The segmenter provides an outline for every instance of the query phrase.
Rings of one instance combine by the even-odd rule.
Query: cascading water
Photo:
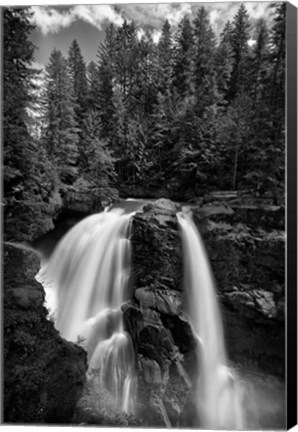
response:
[[[89,378],[95,379],[110,392],[120,410],[130,413],[134,411],[136,395],[136,379],[134,374],[135,364],[135,354],[130,336],[124,329],[122,312],[120,308],[123,301],[127,299],[130,273],[130,254],[129,229],[131,214],[124,214],[118,209],[90,216],[73,227],[62,239],[58,244],[48,263],[44,265],[39,275],[39,280],[43,280],[54,292],[54,303],[47,305],[54,310],[56,315],[56,326],[63,337],[74,342],[80,339],[82,346],[87,350],[89,367],[88,372]]]
[[[183,212],[177,214],[178,220],[181,229],[184,260],[184,277],[185,289],[188,295],[188,310],[195,334],[199,342],[198,347],[199,371],[196,394],[196,403],[200,426],[206,429],[226,429],[230,430],[241,429],[245,428],[241,401],[242,391],[237,379],[228,366],[220,308],[216,297],[214,281],[206,252],[201,238],[190,215]]]

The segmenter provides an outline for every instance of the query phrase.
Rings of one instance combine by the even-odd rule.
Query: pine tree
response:
[[[254,168],[246,174],[246,180],[261,195],[269,192],[272,196],[275,204],[280,204],[283,199],[285,176],[285,35],[286,3],[277,3],[272,5],[275,10],[274,23],[268,38],[268,43],[266,47],[264,39],[265,39],[264,30],[259,29],[256,51],[256,55],[263,53],[263,57],[259,67],[259,78],[257,82],[256,97],[259,98],[255,107],[255,114],[251,129],[250,139],[251,145],[248,163]]]
[[[115,112],[113,117],[113,121],[114,129],[112,137],[112,145],[113,151],[115,158],[115,166],[119,181],[121,182],[125,181],[127,176],[126,167],[127,158],[128,134],[128,114],[127,110],[125,106],[124,99],[121,91],[119,87],[115,88],[115,93],[113,97],[113,103],[115,107]]]
[[[222,173],[222,184],[226,184],[226,187],[235,190],[241,189],[243,186],[247,168],[247,161],[249,146],[249,136],[251,129],[252,113],[252,102],[250,97],[244,93],[237,94],[237,96],[229,106],[226,113],[225,113],[217,120],[217,139],[221,146],[223,154],[220,155],[226,168],[226,172]]]
[[[197,100],[196,109],[198,117],[202,117],[206,108],[217,103],[217,92],[214,59],[216,44],[215,35],[211,27],[207,10],[202,6],[198,11],[194,23],[194,39],[195,45],[194,60],[195,58],[194,73],[195,93]]]
[[[87,88],[88,92],[87,101],[87,111],[98,111],[99,109],[99,105],[97,95],[98,97],[99,91],[99,78],[98,67],[95,62],[92,61],[88,64],[87,69],[87,74],[86,72],[87,80]]]
[[[172,44],[171,27],[167,19],[163,25],[162,29],[162,33],[158,45],[158,76],[159,74],[158,83],[158,91],[164,94],[168,92],[171,86],[172,76],[173,63],[172,54]]]
[[[44,103],[45,107],[45,120],[44,139],[48,156],[50,160],[56,168],[62,186],[73,183],[77,172],[78,147],[77,146],[79,139],[79,130],[75,117],[75,104],[72,85],[67,64],[67,61],[59,50],[54,49],[50,56],[49,62],[46,67],[46,84],[45,99]]]
[[[135,95],[135,91],[138,89],[136,84],[138,72],[138,63],[140,59],[139,46],[137,38],[137,32],[133,22],[128,24],[125,20],[123,24],[117,31],[116,38],[115,72],[116,84],[119,86],[125,106],[133,111],[136,102]]]
[[[229,100],[232,100],[238,94],[244,91],[246,84],[246,65],[248,53],[248,42],[250,35],[250,27],[249,16],[244,4],[241,4],[236,15],[235,16],[232,24],[231,41],[232,48],[233,54],[233,67],[230,81],[229,90]]]
[[[114,92],[115,70],[116,42],[116,27],[111,23],[106,30],[104,42],[98,47],[97,58],[98,58],[97,67],[97,78],[94,74],[94,85],[93,90],[94,92],[93,97],[98,101],[96,106],[99,112],[102,126],[101,129],[102,138],[108,138],[113,132],[113,118],[115,114],[115,109],[113,103]]]
[[[5,8],[3,12],[4,30],[4,53],[3,76],[4,87],[3,96],[3,130],[4,146],[3,151],[4,173],[4,239],[23,241],[35,238],[53,227],[52,217],[60,203],[55,187],[55,180],[40,142],[30,134],[32,120],[29,115],[28,109],[32,102],[32,91],[37,89],[35,84],[37,73],[32,67],[34,47],[29,37],[33,27],[30,23],[31,13],[28,8]]]
[[[109,201],[109,202],[117,197],[117,192],[113,187],[116,180],[116,175],[114,165],[115,161],[109,149],[106,141],[101,138],[101,124],[99,118],[96,113],[91,111],[86,118],[84,122],[85,139],[84,142],[84,153],[86,160],[86,162],[82,176],[79,180],[79,184],[85,183],[89,192],[100,202]]]
[[[31,13],[26,9],[19,9],[5,8],[3,13],[4,23],[4,63],[3,71],[4,75],[3,108],[4,158],[4,185],[7,198],[10,195],[12,199],[20,184],[22,184],[28,162],[27,157],[27,151],[30,141],[27,125],[28,116],[27,109],[30,102],[29,88],[31,87],[31,81],[34,75],[34,70],[30,67],[33,60],[34,45],[29,41],[29,35],[33,28],[30,22]]]
[[[76,38],[72,43],[69,50],[68,55],[68,61],[69,75],[71,83],[72,89],[72,93],[74,98],[76,119],[79,125],[83,122],[86,111],[87,88],[86,67],[78,42],[77,43]]]
[[[220,42],[216,50],[214,58],[214,63],[216,75],[216,83],[218,92],[220,99],[220,104],[226,104],[227,94],[231,77],[233,61],[232,53],[231,36],[231,25],[229,21],[228,21],[225,26],[223,31],[220,36]]]
[[[270,41],[271,43],[271,52],[270,61],[272,62],[273,66],[271,82],[271,104],[277,108],[284,109],[285,103],[285,56],[286,36],[285,32],[286,12],[286,2],[274,4],[275,10],[274,24],[272,29]]]
[[[134,94],[135,104],[134,109],[138,121],[145,122],[152,113],[153,111],[153,107],[156,102],[158,87],[158,68],[157,49],[149,32],[146,32],[141,38],[138,45],[139,57],[138,66],[135,83]]]
[[[267,27],[265,22],[262,19],[258,21],[256,29],[256,42],[252,50],[251,63],[249,66],[251,77],[250,90],[253,102],[253,110],[257,102],[261,104],[265,95],[265,89],[266,81],[268,78],[268,71],[270,70],[268,44],[268,32]]]
[[[173,49],[173,87],[175,88],[182,98],[187,97],[193,94],[193,64],[194,44],[193,29],[189,19],[185,15],[180,22],[175,37]]]
[[[160,92],[157,97],[157,102],[153,116],[152,140],[153,152],[153,164],[155,168],[154,177],[156,182],[164,182],[167,175],[167,168],[171,166],[171,162],[170,160],[173,148],[172,126],[175,113],[175,105],[178,104],[178,95],[174,96],[168,91],[165,95]]]

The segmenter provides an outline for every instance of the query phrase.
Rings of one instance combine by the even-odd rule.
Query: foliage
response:
[[[5,239],[14,240],[30,240],[52,228],[52,218],[55,214],[59,205],[59,196],[57,195],[56,180],[52,172],[44,151],[40,146],[38,140],[32,134],[30,128],[32,121],[28,109],[33,101],[33,92],[36,88],[35,80],[38,75],[38,71],[32,68],[33,54],[34,47],[28,38],[33,27],[30,23],[31,14],[27,8],[5,8],[3,13],[4,23],[4,63],[3,72],[4,76],[3,109],[3,127],[4,149],[3,155],[4,169],[4,227]]]
[[[207,10],[201,6],[194,17],[183,16],[175,31],[165,19],[159,40],[156,44],[149,32],[139,33],[134,23],[124,21],[121,26],[110,24],[106,28],[104,41],[98,46],[97,59],[86,67],[79,43],[75,39],[70,46],[67,59],[56,49],[51,53],[44,77],[31,67],[34,47],[28,38],[32,29],[29,8],[5,8],[4,13],[4,108],[3,112],[4,150],[4,191],[5,234],[9,240],[34,237],[52,227],[52,218],[72,193],[84,191],[99,200],[113,200],[119,188],[123,192],[137,188],[155,196],[165,192],[171,198],[193,198],[210,190],[226,188],[239,190],[250,188],[260,195],[271,194],[277,204],[283,201],[285,169],[285,3],[273,3],[271,7],[273,14],[273,26],[267,27],[263,19],[252,23],[245,5],[241,4],[232,21],[226,22],[218,41],[215,37]]]

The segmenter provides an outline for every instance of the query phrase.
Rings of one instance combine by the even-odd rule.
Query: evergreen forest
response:
[[[195,16],[184,16],[176,29],[172,29],[168,21],[164,22],[160,39],[156,44],[148,31],[140,36],[134,22],[125,22],[119,27],[109,24],[92,62],[86,64],[77,40],[72,41],[66,56],[57,47],[52,51],[44,71],[33,68],[35,47],[29,38],[32,30],[30,7],[16,8],[7,7],[3,11],[3,192],[4,240],[29,241],[50,230],[57,213],[75,194],[92,196],[98,209],[120,197],[168,198],[180,201],[189,201],[208,192],[217,190],[250,191],[261,197],[270,196],[275,204],[283,204],[285,175],[285,35],[286,3],[274,3],[270,5],[272,16],[270,27],[263,18],[252,24],[245,4],[241,4],[233,19],[227,22],[220,36],[214,33],[207,10],[201,6]]]

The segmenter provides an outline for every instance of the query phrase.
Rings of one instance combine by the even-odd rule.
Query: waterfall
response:
[[[234,430],[244,429],[244,424],[241,401],[242,397],[242,391],[236,375],[228,366],[227,356],[225,347],[223,327],[220,308],[216,295],[214,282],[211,269],[202,239],[190,215],[182,212],[177,214],[177,216],[181,231],[183,251],[184,283],[188,299],[188,310],[195,335],[200,343],[198,345],[199,375],[196,385],[196,403],[200,426],[206,429],[223,429]]]
[[[131,250],[129,238],[129,229],[132,213],[124,214],[119,208],[87,217],[72,228],[58,243],[50,259],[43,267],[39,275],[39,280],[46,281],[46,285],[51,285],[53,303],[47,306],[55,310],[56,320],[55,325],[65,339],[75,342],[79,341],[87,351],[89,368],[87,375],[89,379],[95,379],[110,392],[120,410],[130,413],[134,411],[136,397],[135,356],[132,342],[128,333],[124,331],[123,319],[121,305],[128,297],[130,270],[130,260]]]

